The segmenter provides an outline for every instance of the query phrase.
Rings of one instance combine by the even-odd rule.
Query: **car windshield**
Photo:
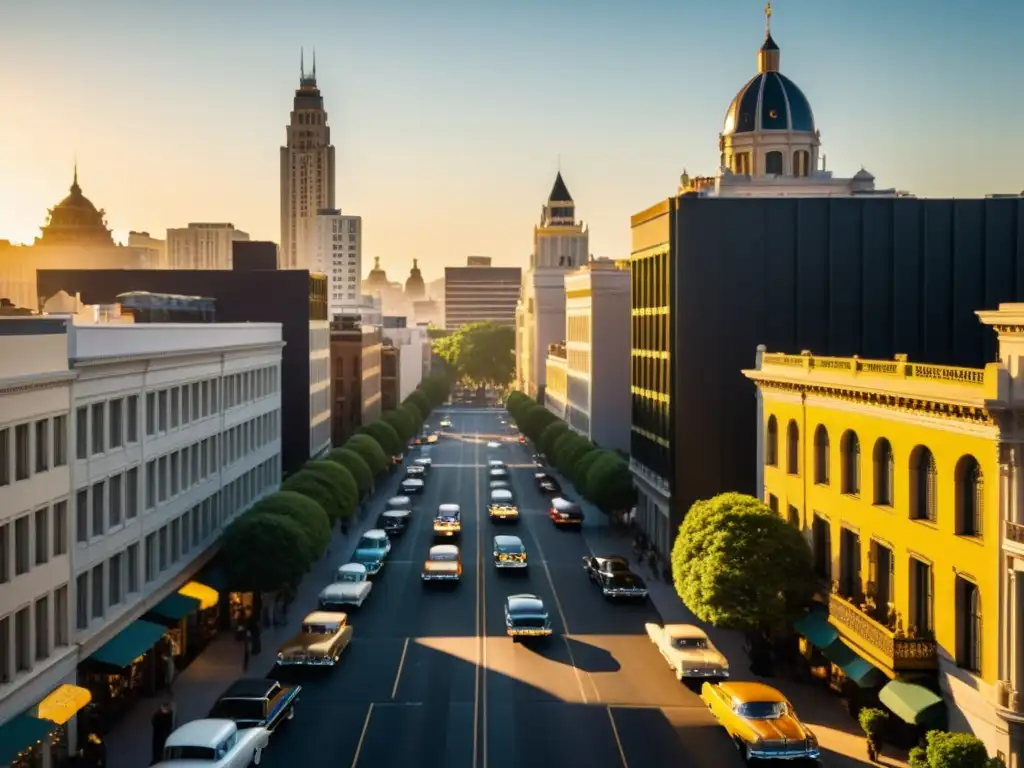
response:
[[[379,538],[363,536],[360,540],[356,549],[379,549],[383,548],[383,544]]]
[[[622,574],[629,573],[629,563],[623,560],[616,560],[606,560],[604,564],[604,570],[618,574]],[[570,510],[558,510],[561,511],[572,511]]]
[[[681,637],[676,637],[671,639],[671,644],[673,648],[684,650],[689,650],[708,649],[708,643],[705,638]]]
[[[304,623],[302,626],[302,632],[306,634],[325,635],[332,635],[337,629],[337,625],[318,623]]]
[[[453,562],[457,561],[458,557],[456,553],[442,552],[434,552],[430,553],[429,560],[436,562]]]
[[[234,720],[262,720],[264,716],[265,699],[221,699],[215,705],[208,716],[212,718]]]
[[[337,582],[348,583],[358,583],[364,580],[364,574],[360,572],[349,572],[338,573]]]
[[[500,553],[509,554],[519,554],[525,552],[525,546],[521,543],[514,544],[510,543],[506,543],[504,544],[500,544],[496,547]]]
[[[211,762],[215,760],[215,753],[213,748],[201,746],[174,746],[165,748],[164,753],[164,761],[182,760],[209,761]]]
[[[788,713],[788,705],[784,702],[748,702],[739,704],[735,708],[736,713],[742,717],[758,720],[768,720],[777,719],[784,716]]]

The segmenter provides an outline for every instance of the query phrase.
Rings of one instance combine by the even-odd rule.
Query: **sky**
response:
[[[76,157],[83,191],[101,209],[119,238],[134,229],[158,235],[193,221],[228,221],[257,239],[279,240],[279,151],[298,78],[300,49],[316,50],[318,76],[337,153],[337,202],[344,212],[364,217],[364,273],[378,254],[391,279],[404,279],[414,257],[429,280],[473,254],[492,256],[496,265],[527,265],[533,230],[559,167],[590,231],[594,256],[624,258],[630,253],[629,216],[674,193],[681,173],[712,175],[717,167],[717,138],[727,106],[756,69],[756,53],[765,33],[761,0],[508,0],[373,0],[177,0],[165,4],[132,0],[0,0],[0,239],[31,242],[50,207],[66,195]],[[781,49],[781,69],[806,92],[814,111],[829,169],[847,177],[864,165],[879,184],[929,196],[973,197],[1024,190],[1024,155],[1019,140],[1024,114],[1018,80],[1024,68],[1024,3],[1014,0],[956,3],[951,0],[863,0],[853,3],[813,0],[776,0],[771,30]]]

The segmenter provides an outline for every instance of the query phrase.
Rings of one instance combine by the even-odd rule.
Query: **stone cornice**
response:
[[[0,380],[0,395],[9,395],[37,391],[57,387],[71,382],[78,376],[74,370],[64,372],[50,372],[10,378]]]
[[[81,368],[122,363],[145,362],[151,360],[209,356],[215,357],[238,352],[245,352],[266,351],[283,348],[286,342],[280,341],[246,345],[235,345],[206,349],[178,350],[163,352],[150,352],[139,354],[102,356],[73,359],[72,362],[76,367]]]

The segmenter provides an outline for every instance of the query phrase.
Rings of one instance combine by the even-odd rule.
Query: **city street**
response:
[[[580,560],[589,550],[579,531],[557,531],[546,518],[546,501],[534,487],[526,450],[511,440],[495,411],[452,412],[453,429],[430,451],[434,466],[407,533],[398,540],[364,607],[351,612],[354,639],[336,669],[287,672],[304,686],[295,719],[275,734],[261,765],[441,766],[483,768],[570,765],[586,765],[591,768],[662,765],[727,768],[742,762],[697,695],[678,683],[644,632],[644,622],[660,620],[652,605],[609,605],[584,575]],[[463,578],[455,589],[425,588],[420,579],[424,558],[434,540],[431,525],[438,504],[447,502],[461,505]],[[505,632],[503,607],[506,596],[523,591],[541,596],[551,614],[555,636],[536,644],[513,644]],[[487,461],[495,457],[507,461],[522,515],[517,524],[497,526],[487,519]],[[491,563],[491,536],[502,531],[520,536],[529,550],[528,572],[500,573]],[[502,441],[498,449],[486,448],[490,439]]]

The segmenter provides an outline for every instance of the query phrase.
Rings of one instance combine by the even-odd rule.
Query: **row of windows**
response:
[[[655,358],[632,355],[631,360],[631,382],[634,387],[667,395],[671,395],[670,362],[667,358]]]
[[[567,365],[570,369],[584,373],[590,373],[590,354],[589,350],[584,350],[568,349],[566,358]]]
[[[631,345],[634,350],[649,350],[661,352],[671,352],[670,344],[669,313],[661,313],[652,315],[635,315],[631,317]]]
[[[202,549],[232,518],[236,512],[249,506],[255,498],[278,484],[278,463],[276,457],[262,463],[209,497],[145,537],[140,559],[140,544],[136,542],[76,577],[76,629],[86,630],[92,621],[103,619],[109,609],[117,606],[142,590],[142,584],[154,583],[162,573],[186,559],[192,551]]]
[[[40,596],[33,602],[6,616],[0,617],[0,685],[9,683],[20,675],[31,671],[36,664],[44,662],[58,649],[70,645],[70,635],[68,627],[68,585],[64,584],[50,593]]]
[[[660,477],[667,480],[672,477],[670,451],[668,447],[652,439],[638,430],[635,423],[631,435],[630,456],[636,461]]]
[[[0,584],[6,583],[17,577],[28,573],[32,568],[46,564],[51,558],[68,554],[68,507],[65,499],[16,517],[13,522],[0,525]]]
[[[953,468],[955,533],[966,536],[981,536],[983,532],[984,480],[979,462],[971,454],[963,454]],[[939,474],[934,454],[926,446],[918,445],[909,454],[905,463],[910,478],[908,508],[911,519],[938,523]],[[885,438],[878,438],[872,450],[872,504],[885,507],[896,507],[895,491],[896,463],[891,442]],[[845,430],[840,439],[840,487],[843,494],[859,497],[862,489],[861,456],[860,440],[854,430]],[[829,435],[824,425],[818,424],[814,434],[814,484],[831,485],[831,451]],[[795,419],[787,424],[786,471],[794,476],[800,474],[800,432]],[[778,466],[778,422],[772,414],[768,420],[766,430],[765,463],[769,466]]]
[[[590,342],[591,322],[591,318],[586,315],[571,315],[567,317],[567,341]]]
[[[315,416],[326,412],[330,410],[330,387],[326,387],[310,393],[309,399],[310,415],[311,420]]]
[[[329,356],[318,358],[310,359],[310,385],[325,381],[329,378],[330,368],[330,360]]]
[[[27,480],[34,474],[45,472],[54,467],[67,465],[68,431],[67,418],[64,414],[6,427],[0,428],[0,487]]]
[[[666,307],[671,305],[670,287],[671,283],[669,253],[665,252],[647,256],[633,257],[630,262],[631,286],[631,308],[636,309],[644,309]]]
[[[309,337],[310,351],[327,350],[330,348],[330,328],[311,328],[309,331]]]
[[[546,370],[546,390],[555,393],[560,393],[564,399],[567,389],[567,375],[565,370],[561,367],[548,366]]]

